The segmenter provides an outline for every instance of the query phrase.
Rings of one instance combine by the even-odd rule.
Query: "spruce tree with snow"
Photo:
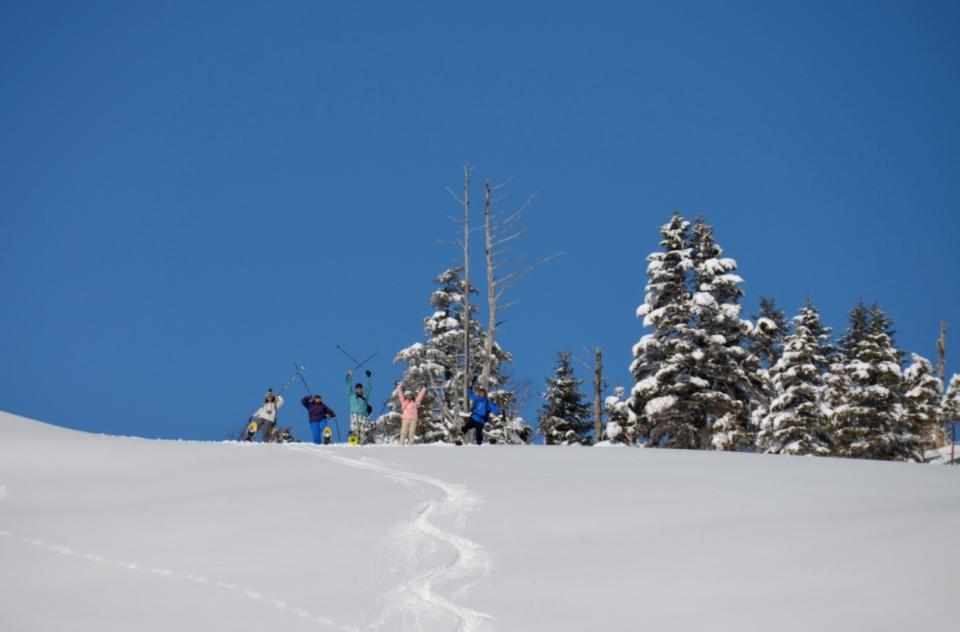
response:
[[[542,396],[545,402],[539,413],[540,431],[547,445],[587,445],[591,443],[592,424],[589,418],[591,409],[584,401],[584,397],[579,389],[583,380],[575,378],[569,352],[559,352],[557,364],[552,378],[546,378],[546,389]]]
[[[759,393],[756,359],[743,347],[745,333],[750,332],[750,323],[740,318],[741,278],[735,274],[737,263],[732,259],[722,257],[722,250],[713,238],[713,228],[698,218],[692,229],[679,213],[675,213],[670,222],[661,228],[661,251],[649,254],[645,302],[636,311],[654,331],[641,339],[634,347],[632,406],[639,419],[639,430],[648,446],[733,450],[754,446],[754,437],[747,420],[752,393]]]
[[[650,447],[698,448],[706,447],[707,439],[703,417],[693,403],[692,395],[708,385],[701,380],[693,380],[691,374],[694,362],[690,337],[691,303],[687,286],[687,276],[693,265],[689,241],[689,222],[675,212],[670,221],[660,228],[662,250],[648,255],[646,295],[643,303],[637,310],[638,317],[643,317],[643,325],[654,330],[643,336],[633,349],[634,359],[631,365],[634,384],[631,394],[631,406],[638,419],[637,430]]]
[[[424,387],[428,390],[421,404],[417,434],[423,442],[454,442],[463,423],[458,415],[463,379],[463,349],[464,295],[466,290],[460,269],[454,268],[443,271],[433,282],[439,287],[432,292],[429,301],[435,311],[422,322],[426,340],[400,350],[393,362],[407,364],[399,385],[415,392]],[[498,345],[494,345],[489,395],[504,411],[504,415],[490,421],[485,429],[492,439],[512,443],[529,442],[533,431],[515,412],[515,395],[508,387],[509,378],[503,367],[511,362],[511,356]],[[392,411],[378,418],[374,434],[378,441],[387,442],[395,441],[399,434],[399,404],[396,400],[395,393],[391,393],[388,404]],[[472,358],[483,359],[485,352],[485,334],[477,318],[471,318],[469,340]],[[471,379],[478,379],[482,364],[479,360],[471,365]],[[476,287],[470,286],[470,293],[477,293]],[[478,309],[471,304],[471,313]]]
[[[942,426],[946,437],[950,437],[952,442],[954,436],[953,431],[954,424],[960,423],[960,374],[954,374],[951,378],[941,403],[941,412]]]
[[[619,443],[629,445],[635,445],[638,437],[638,419],[631,406],[629,399],[624,399],[625,388],[618,386],[614,390],[614,395],[609,396],[605,399],[604,406],[607,416],[607,422],[604,428],[604,438],[611,443]]]
[[[753,400],[750,415],[752,426],[757,430],[769,411],[769,402],[775,397],[774,388],[770,380],[769,371],[779,359],[782,353],[784,340],[789,331],[789,324],[782,310],[777,307],[774,298],[759,297],[760,313],[752,315],[753,327],[745,342],[745,346],[753,357],[750,361],[755,370],[753,378],[761,394]]]
[[[781,356],[786,338],[789,333],[789,323],[786,318],[784,311],[777,306],[774,298],[759,297],[759,313],[753,315],[753,328],[746,340],[746,347],[759,361],[763,368],[769,369],[774,366]]]
[[[443,271],[433,282],[439,287],[432,292],[429,301],[434,310],[423,322],[423,329],[426,336],[425,342],[418,342],[398,352],[393,362],[407,365],[399,382],[402,387],[416,392],[425,387],[428,391],[421,404],[417,433],[424,442],[453,441],[459,421],[455,413],[459,385],[457,379],[461,356],[462,328],[463,283],[460,270],[455,268]],[[394,442],[399,436],[400,419],[399,406],[395,393],[391,393],[388,405],[392,411],[377,420],[374,434],[378,442]]]
[[[848,373],[845,369],[850,360],[849,351],[857,348],[861,341],[867,337],[869,326],[869,311],[862,301],[848,313],[849,326],[838,340],[827,371],[823,376],[824,386],[822,397],[822,402],[831,424],[831,432],[835,433],[833,411],[845,403],[852,386]]]
[[[694,265],[693,319],[694,327],[691,332],[694,348],[692,355],[695,361],[691,377],[699,378],[706,384],[692,396],[705,418],[705,425],[710,431],[710,447],[722,450],[737,450],[755,445],[755,434],[748,421],[752,399],[762,386],[758,379],[759,363],[744,347],[745,338],[752,328],[749,322],[741,318],[742,278],[736,274],[737,264],[735,260],[722,257],[723,250],[715,241],[713,228],[698,217],[691,232],[692,258]]]
[[[808,299],[800,312],[793,320],[793,330],[786,336],[780,357],[769,370],[769,377],[774,396],[766,413],[760,421],[760,431],[757,438],[758,447],[768,453],[827,455],[831,453],[831,441],[827,417],[821,405],[822,376],[829,362],[829,329],[822,325],[819,312]]]
[[[917,462],[924,462],[926,450],[933,447],[935,433],[938,429],[941,412],[940,408],[942,388],[942,382],[936,375],[932,363],[915,352],[912,356],[912,363],[904,372],[904,402],[901,422],[909,436],[907,440],[912,443]]]
[[[902,387],[901,352],[895,347],[891,321],[877,305],[868,309],[861,303],[850,312],[850,326],[840,341],[844,361],[831,368],[844,392],[832,396],[831,427],[839,456],[887,460],[915,460],[915,439],[902,422]]]

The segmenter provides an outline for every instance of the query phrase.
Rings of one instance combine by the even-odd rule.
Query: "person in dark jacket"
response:
[[[489,420],[491,414],[498,415],[503,411],[489,398],[486,389],[482,387],[478,388],[475,394],[471,385],[468,389],[468,395],[471,405],[471,414],[469,418],[462,428],[462,433],[465,435],[471,429],[475,430],[476,444],[481,446],[483,439],[483,427]]]
[[[309,423],[313,441],[314,444],[322,444],[324,435],[328,428],[328,419],[337,416],[334,411],[324,404],[320,395],[308,395],[302,399],[302,404],[308,410]]]

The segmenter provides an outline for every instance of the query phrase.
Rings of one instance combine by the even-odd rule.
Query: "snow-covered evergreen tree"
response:
[[[703,418],[692,399],[693,394],[709,385],[705,381],[691,378],[694,361],[690,333],[691,303],[687,286],[687,275],[693,266],[689,241],[689,222],[676,212],[669,222],[661,227],[661,250],[648,255],[646,295],[644,302],[637,310],[638,317],[643,317],[643,326],[654,329],[634,346],[634,360],[630,367],[634,380],[631,406],[638,419],[638,431],[649,447],[704,448],[709,441]]]
[[[901,424],[910,437],[906,439],[912,442],[917,462],[924,462],[926,449],[933,447],[934,434],[938,428],[941,413],[940,408],[942,388],[941,380],[937,377],[930,361],[914,353],[912,357],[912,363],[904,372],[904,400]]]
[[[740,317],[743,279],[736,274],[737,264],[735,260],[722,257],[723,251],[714,238],[713,228],[698,217],[691,232],[692,257],[694,265],[693,315],[695,328],[691,331],[694,347],[692,376],[705,381],[707,386],[692,396],[705,419],[705,425],[711,432],[710,445],[713,449],[736,450],[754,446],[755,436],[748,422],[751,399],[759,387],[756,376],[759,368],[756,358],[748,353],[744,346],[744,338],[751,330],[751,324]]]
[[[545,379],[546,389],[543,394],[544,404],[539,413],[540,431],[547,445],[587,445],[591,443],[591,433],[593,425],[590,419],[590,408],[584,401],[584,396],[579,390],[583,380],[575,378],[569,352],[559,352],[557,364],[553,376]]]
[[[760,393],[751,403],[750,421],[754,431],[759,430],[760,425],[769,413],[769,402],[775,398],[775,390],[770,378],[769,371],[778,361],[782,353],[784,340],[789,331],[789,324],[783,311],[776,304],[773,298],[760,297],[759,302],[760,312],[752,316],[754,326],[745,341],[745,346],[751,355],[750,364],[756,370],[753,379]]]
[[[453,442],[458,435],[462,420],[457,414],[460,409],[463,378],[463,309],[465,288],[461,269],[454,268],[443,271],[433,282],[439,287],[430,295],[430,303],[435,311],[422,322],[426,341],[416,343],[400,351],[393,362],[407,364],[400,382],[402,388],[417,391],[421,388],[428,388],[421,406],[417,433],[423,442]],[[511,443],[529,442],[533,431],[515,411],[515,395],[508,387],[509,377],[503,369],[513,359],[495,343],[494,348],[489,391],[490,396],[504,411],[504,415],[491,420],[485,429],[491,439]],[[378,442],[395,441],[399,434],[399,404],[392,392],[388,404],[392,411],[377,420],[373,434]],[[482,326],[476,318],[471,318],[470,325],[471,371],[471,380],[479,378],[485,351],[485,338]],[[475,294],[478,290],[471,286],[470,291]],[[478,308],[471,306],[472,314]]]
[[[877,305],[868,310],[861,302],[850,314],[851,325],[840,341],[844,358],[842,363],[831,370],[839,375],[837,381],[845,392],[834,395],[831,425],[839,456],[889,460],[913,460],[915,444],[912,435],[901,422],[902,388],[901,352],[895,347],[890,320]]]
[[[733,450],[753,446],[754,438],[747,420],[751,395],[758,391],[755,360],[744,348],[744,336],[751,328],[748,322],[740,318],[741,279],[735,272],[738,264],[732,259],[722,257],[722,250],[714,240],[712,227],[698,219],[693,227],[678,212],[661,228],[661,251],[650,254],[645,300],[637,312],[654,331],[641,339],[634,348],[634,361],[630,368],[635,380],[632,405],[640,421],[639,429],[648,446]]]
[[[828,365],[829,345],[829,329],[822,325],[820,314],[809,299],[794,320],[793,331],[786,336],[783,351],[776,363],[769,370],[769,377],[774,390],[774,397],[765,416],[760,421],[760,431],[757,438],[758,447],[768,453],[828,455],[831,451],[828,421],[820,402],[822,375]]]
[[[459,397],[457,377],[461,374],[462,354],[462,327],[463,283],[460,269],[447,269],[433,281],[437,287],[428,300],[435,311],[422,322],[427,341],[416,343],[402,350],[396,356],[393,362],[407,364],[400,382],[402,388],[417,391],[421,388],[428,388],[421,405],[417,433],[423,442],[452,442],[457,430],[456,403]],[[374,433],[378,442],[395,441],[399,434],[400,414],[396,394],[391,392],[389,402],[391,412],[378,419]]]
[[[618,386],[614,390],[614,395],[609,396],[605,399],[604,406],[607,416],[607,422],[604,428],[604,438],[611,443],[620,443],[632,446],[636,444],[638,437],[638,419],[631,406],[629,399],[624,399],[625,388]]]
[[[953,435],[952,429],[954,424],[960,423],[960,374],[954,374],[951,378],[941,403],[941,424],[947,438],[952,441]]]
[[[768,369],[774,366],[782,354],[786,338],[789,333],[789,323],[786,318],[784,311],[777,306],[774,298],[759,297],[759,313],[753,315],[753,328],[746,340],[746,347],[759,361],[763,368]]]

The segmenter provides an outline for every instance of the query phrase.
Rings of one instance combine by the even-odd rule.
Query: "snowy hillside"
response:
[[[173,442],[88,435],[0,413],[0,631],[221,630],[499,630],[504,632],[612,630],[956,630],[953,569],[960,560],[960,468],[794,457],[618,448],[479,447],[329,447]]]

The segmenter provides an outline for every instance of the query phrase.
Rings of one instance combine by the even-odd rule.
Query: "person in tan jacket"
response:
[[[405,392],[398,383],[396,394],[401,407],[402,414],[400,436],[400,445],[412,445],[414,441],[419,414],[418,408],[426,392],[426,388],[421,388],[418,394],[414,397],[413,391],[408,388]]]

